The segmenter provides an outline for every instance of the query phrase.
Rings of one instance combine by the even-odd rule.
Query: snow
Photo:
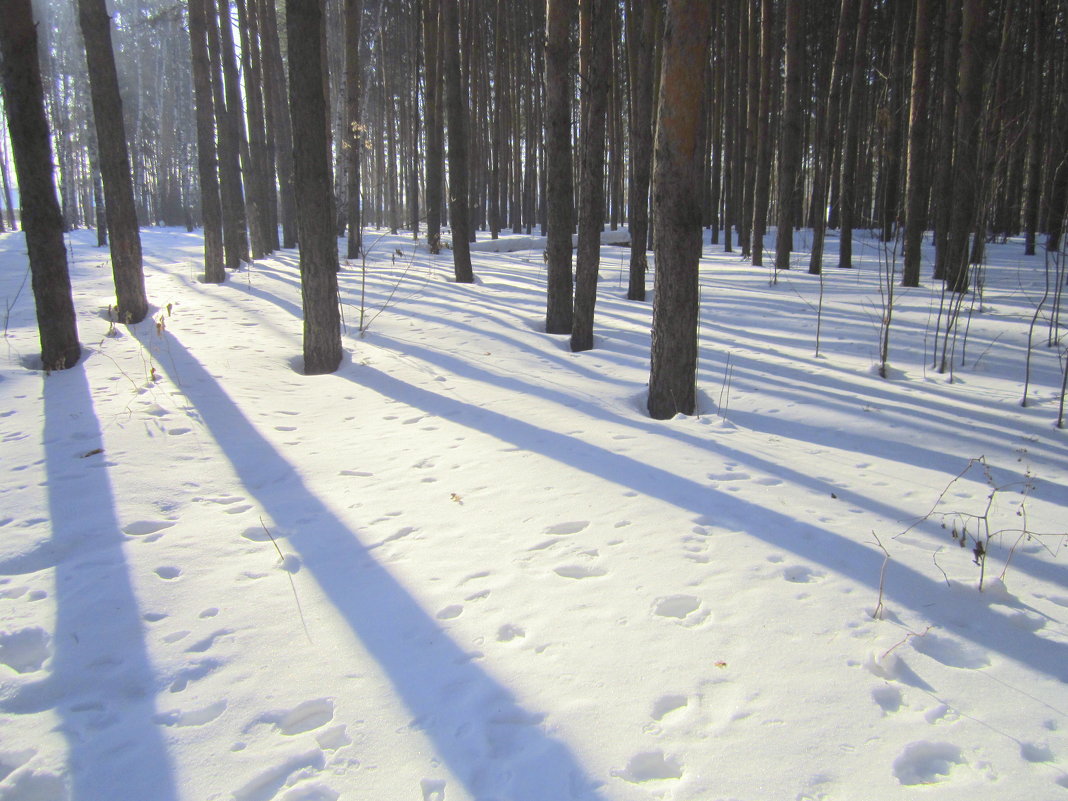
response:
[[[969,307],[968,340],[951,378],[930,368],[940,293],[933,284],[896,292],[888,380],[878,377],[880,244],[858,240],[858,269],[808,276],[805,254],[777,277],[708,245],[702,261],[700,414],[657,423],[644,414],[652,304],[625,301],[627,249],[604,245],[594,351],[571,355],[566,337],[545,335],[542,241],[517,235],[473,251],[476,285],[453,284],[449,251],[433,257],[407,237],[368,232],[366,261],[341,264],[347,359],[335,375],[302,377],[297,254],[284,250],[215,286],[202,283],[202,239],[175,229],[142,231],[152,318],[129,328],[108,323],[109,261],[85,230],[68,237],[84,358],[76,368],[47,376],[33,368],[38,347],[22,234],[0,234],[0,292],[7,308],[0,399],[0,799],[308,801],[367,798],[437,801],[611,801],[747,799],[910,799],[927,786],[941,800],[1068,796],[1068,439],[1055,426],[1061,347],[1035,349],[1029,406],[1020,407],[1027,327],[1043,285],[1042,257],[1023,257],[1020,242],[990,246],[982,306]],[[980,592],[978,567],[949,534],[960,515],[984,513],[994,535]],[[821,349],[814,348],[822,282]]]

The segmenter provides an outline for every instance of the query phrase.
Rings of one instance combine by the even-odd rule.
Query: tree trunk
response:
[[[572,234],[574,226],[574,207],[572,181],[572,150],[570,132],[571,110],[571,33],[576,5],[572,0],[548,0],[546,14],[545,73],[546,128],[545,133],[546,167],[547,240],[546,245],[547,281],[546,332],[553,334],[571,333],[573,318]]]
[[[866,84],[864,67],[868,56],[867,39],[871,8],[870,3],[861,0],[858,18],[848,101],[848,111],[846,115],[841,175],[841,188],[839,200],[840,232],[838,268],[852,268],[852,239],[859,179],[857,173],[860,130],[864,104],[864,93]]]
[[[440,70],[441,63],[439,21],[441,0],[424,0],[423,9],[426,96],[425,100],[426,118],[425,184],[427,217],[427,240],[430,253],[435,254],[440,253],[440,234],[442,213],[443,159],[442,106],[442,84]]]
[[[955,153],[953,165],[953,202],[948,225],[945,268],[947,286],[952,292],[963,293],[968,289],[969,236],[974,228],[979,181],[976,174],[983,86],[982,32],[984,25],[985,10],[983,0],[963,0],[962,14],[958,92],[959,102],[955,132]]]
[[[904,255],[902,285],[906,287],[915,287],[919,285],[921,261],[921,250],[923,233],[926,227],[926,206],[928,187],[927,162],[927,133],[929,66],[930,62],[929,43],[930,36],[928,0],[915,0],[913,21],[914,35],[910,117],[908,135],[906,198],[906,214],[904,238]]]
[[[207,45],[206,9],[204,0],[189,0],[188,11],[188,22],[191,45],[191,63],[194,83],[199,182],[201,191],[201,212],[203,221],[205,264],[205,281],[212,283],[223,283],[225,276],[222,231],[222,214],[218,183],[216,149],[214,130],[214,106],[210,82],[210,70]]]
[[[246,122],[248,130],[250,171],[247,177],[251,242],[253,257],[262,257],[272,252],[276,246],[271,235],[271,216],[269,212],[269,196],[267,184],[270,179],[265,130],[265,114],[262,87],[261,60],[258,31],[259,23],[255,0],[236,0],[241,38],[241,60],[246,102]]]
[[[470,252],[470,240],[468,174],[467,107],[465,95],[461,84],[458,0],[441,0],[441,19],[444,47],[443,57],[446,108],[448,120],[449,196],[449,209],[455,280],[459,283],[470,283],[474,281]]]
[[[22,223],[29,257],[41,347],[42,366],[47,371],[66,369],[75,365],[81,355],[63,234],[63,221],[53,180],[51,140],[45,111],[43,89],[38,59],[37,36],[30,0],[9,0],[5,5],[5,22],[0,28],[0,71],[22,208]]]
[[[953,134],[958,106],[957,81],[960,47],[961,0],[944,0],[943,29],[940,36],[942,51],[942,105],[939,117],[939,151],[935,164],[932,190],[936,253],[933,274],[935,279],[945,279],[948,235],[953,198],[953,164],[955,156],[955,138]]]
[[[236,270],[242,261],[249,261],[249,226],[256,223],[256,208],[248,210],[243,177],[250,175],[242,116],[242,99],[240,94],[232,27],[230,15],[229,0],[218,0],[218,25],[222,74],[222,84],[225,95],[225,102],[216,104],[216,114],[223,113],[220,122],[220,137],[224,130],[234,152],[228,161],[229,180],[230,185],[229,210],[224,209],[224,213],[229,214],[234,238],[233,244],[234,252],[227,256],[228,266]],[[259,232],[253,232],[254,240]]]
[[[781,123],[778,183],[778,213],[775,269],[789,269],[793,244],[793,231],[795,223],[795,190],[800,169],[802,139],[801,120],[801,77],[803,69],[802,59],[801,0],[786,0],[786,73],[785,94]]]
[[[697,340],[699,304],[698,270],[702,240],[700,170],[703,84],[710,29],[711,5],[703,0],[668,0],[660,88],[653,193],[653,212],[658,233],[656,241],[656,269],[648,411],[654,419],[668,419],[677,414],[693,415],[696,405]]]
[[[362,247],[362,228],[360,186],[361,157],[364,139],[360,125],[360,55],[362,0],[345,0],[345,113],[343,131],[343,151],[347,166],[346,178],[347,220],[347,257],[351,259],[360,258]]]
[[[578,235],[574,316],[570,346],[573,353],[593,348],[593,327],[598,277],[601,233],[604,225],[604,175],[605,135],[611,49],[611,10],[608,0],[580,0],[580,83],[583,89],[582,124],[580,140]]]
[[[297,242],[296,204],[293,184],[294,174],[292,128],[287,99],[287,81],[281,57],[274,0],[259,0],[262,12],[265,67],[265,79],[268,85],[267,100],[268,115],[273,124],[276,163],[278,175],[278,194],[282,232],[282,246],[290,250]]]
[[[653,124],[653,66],[654,6],[646,0],[627,0],[627,32],[631,63],[630,102],[631,183],[629,195],[629,228],[631,240],[627,299],[642,301],[646,299],[645,277],[647,270],[649,192],[652,164]]]
[[[336,370],[342,358],[337,278],[338,258],[327,122],[329,118],[323,71],[323,0],[286,0],[290,72],[290,109],[294,138],[295,188],[300,247],[300,266],[304,321],[303,332],[304,371],[308,375],[330,373]]]
[[[761,35],[759,89],[757,109],[755,181],[751,256],[753,266],[763,266],[763,243],[768,212],[770,176],[771,172],[771,136],[770,115],[772,86],[772,69],[778,65],[773,51],[774,35],[773,0],[761,0],[761,16],[760,25]],[[786,99],[787,110],[791,110],[790,99]],[[801,109],[794,109],[799,115]]]
[[[148,314],[148,301],[145,291],[141,246],[117,75],[111,39],[110,20],[103,0],[78,0],[80,25],[85,45],[94,113],[96,123],[117,301],[117,321],[129,324],[140,322]]]

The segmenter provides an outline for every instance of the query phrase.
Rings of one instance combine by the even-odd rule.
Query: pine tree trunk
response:
[[[696,407],[697,338],[699,306],[698,268],[702,243],[700,174],[703,82],[710,30],[710,4],[702,0],[668,0],[659,99],[653,191],[653,212],[658,233],[656,241],[656,269],[648,411],[653,419],[667,419],[679,414],[693,415]]]
[[[120,96],[111,39],[110,20],[103,0],[78,0],[80,26],[83,33],[98,140],[117,302],[117,321],[129,324],[140,322],[148,314],[148,301],[145,291],[141,247],[130,166],[123,121],[122,101]]]
[[[858,17],[848,100],[842,156],[841,185],[839,201],[840,233],[838,268],[852,268],[852,240],[860,179],[858,175],[859,142],[866,84],[864,68],[868,54],[867,44],[871,5],[861,0]]]
[[[459,283],[470,283],[474,281],[470,252],[468,149],[465,93],[461,84],[458,0],[441,0],[441,22],[444,46],[443,56],[446,112],[448,119],[449,193],[449,209],[455,280]]]
[[[548,0],[546,13],[545,66],[546,127],[545,135],[546,171],[547,239],[546,245],[547,289],[546,332],[553,334],[571,333],[573,312],[572,234],[574,226],[574,206],[572,182],[572,151],[570,130],[571,106],[571,33],[576,5],[572,0]]]
[[[762,0],[760,26],[761,35],[759,81],[759,92],[757,108],[755,183],[754,196],[754,210],[752,224],[752,238],[751,258],[753,266],[763,266],[763,243],[768,212],[771,165],[771,142],[770,121],[772,69],[778,66],[774,51],[774,31],[773,0]],[[791,107],[787,98],[787,109]]]
[[[295,188],[300,247],[300,266],[304,321],[303,340],[304,372],[308,375],[330,373],[336,370],[342,358],[337,278],[338,259],[327,123],[329,116],[323,69],[323,0],[286,0],[290,74],[290,109],[294,141]]]
[[[802,140],[801,119],[801,77],[803,69],[802,59],[801,0],[786,0],[786,79],[781,124],[779,169],[777,182],[778,188],[778,212],[775,269],[788,269],[793,248],[793,231],[795,223],[795,190],[800,170]]]
[[[426,96],[425,100],[426,122],[425,176],[427,217],[427,239],[430,252],[434,254],[440,253],[440,234],[442,219],[443,156],[441,59],[439,21],[441,0],[424,0],[423,11]]]
[[[247,180],[250,201],[249,208],[251,243],[254,257],[266,256],[276,248],[271,232],[271,220],[267,184],[270,179],[265,127],[265,113],[262,86],[262,72],[258,31],[259,23],[255,0],[236,0],[241,38],[241,60],[246,102],[246,122],[249,134],[249,161],[250,171]]]
[[[610,9],[608,0],[583,0],[580,4],[580,71],[583,90],[582,121],[579,148],[580,155],[579,172],[578,240],[576,264],[575,304],[570,346],[573,353],[593,348],[593,327],[598,277],[601,234],[605,219],[604,178],[605,139],[610,61]]]
[[[923,233],[926,227],[926,207],[928,184],[926,147],[927,143],[928,92],[930,60],[929,45],[930,34],[928,0],[915,0],[913,21],[914,33],[910,118],[908,136],[906,195],[906,211],[902,286],[915,287],[919,285],[921,261],[921,250]]]
[[[236,270],[242,261],[248,261],[250,257],[249,238],[249,225],[256,225],[256,208],[248,209],[243,177],[250,174],[244,130],[242,123],[242,99],[240,93],[232,26],[230,17],[229,0],[218,0],[218,25],[222,74],[222,85],[226,100],[216,105],[217,116],[221,112],[220,129],[224,129],[234,155],[228,159],[228,180],[230,185],[229,210],[224,209],[224,213],[231,215],[231,227],[234,237],[233,245],[234,251],[227,256],[228,266]],[[253,232],[254,239],[259,232]]]
[[[210,82],[210,70],[207,45],[206,9],[204,0],[189,0],[188,11],[188,21],[191,44],[191,61],[195,98],[199,181],[201,192],[201,208],[204,230],[205,280],[210,283],[222,283],[225,279],[222,233],[222,214],[217,171],[216,148],[214,130],[214,106]]]
[[[76,365],[81,355],[63,234],[63,221],[53,180],[51,140],[45,111],[43,89],[38,59],[37,36],[30,0],[9,0],[5,4],[5,18],[0,30],[0,72],[22,208],[22,221],[30,264],[41,348],[42,367],[47,371],[65,369]]]
[[[627,299],[644,301],[646,297],[649,203],[649,190],[652,166],[653,122],[653,65],[654,5],[643,0],[627,0],[627,32],[631,63],[630,100],[631,185],[629,195],[629,226],[631,241]]]
[[[262,13],[265,77],[268,91],[266,98],[269,118],[273,121],[273,133],[278,181],[278,195],[282,233],[282,247],[289,249],[297,245],[296,202],[293,184],[294,176],[292,126],[288,106],[286,77],[281,58],[274,0],[259,0]]]
[[[934,279],[945,279],[946,273],[947,247],[954,188],[953,171],[955,144],[954,130],[958,105],[957,80],[960,52],[961,0],[944,0],[943,29],[940,36],[942,51],[942,104],[939,115],[939,151],[936,159],[932,190],[936,253],[933,273]]]
[[[360,187],[362,152],[364,137],[361,130],[360,101],[361,90],[360,55],[362,0],[345,0],[345,113],[343,131],[343,152],[347,165],[346,177],[347,221],[347,258],[352,259],[359,258],[362,250],[362,228]]]

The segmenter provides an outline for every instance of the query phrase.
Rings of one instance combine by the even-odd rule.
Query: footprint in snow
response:
[[[571,521],[559,523],[549,526],[544,530],[544,534],[548,535],[559,536],[573,535],[579,533],[589,527],[590,521]]]
[[[631,783],[643,783],[651,781],[675,779],[680,779],[683,774],[683,766],[674,758],[666,755],[660,750],[637,753],[629,760],[625,770],[612,770],[612,775]]]
[[[783,571],[784,580],[794,583],[809,583],[817,580],[823,578],[823,573],[803,565],[795,565],[786,567]]]
[[[154,541],[162,536],[161,532],[168,528],[172,527],[176,524],[171,521],[149,520],[143,520],[139,521],[135,521],[123,527],[122,532],[128,536],[135,537],[145,537],[145,541]]]
[[[200,709],[188,710],[173,710],[153,715],[153,722],[170,727],[192,727],[205,725],[215,720],[225,711],[227,704],[226,700],[221,700]]]
[[[164,566],[158,568],[154,571],[161,579],[168,580],[173,580],[179,577],[182,572],[180,568],[172,566]]]
[[[52,653],[49,634],[43,629],[35,627],[22,629],[11,633],[0,633],[0,663],[20,674],[39,671]]]
[[[677,710],[685,708],[688,704],[688,698],[684,695],[676,695],[672,694],[662,696],[654,703],[651,715],[652,719],[659,721],[663,720],[669,714]]]
[[[902,694],[899,689],[890,685],[886,685],[872,689],[872,698],[882,709],[885,715],[896,712],[901,708],[903,701]]]
[[[944,742],[916,741],[908,745],[893,763],[893,773],[901,784],[908,786],[933,784],[948,779],[955,766],[967,763],[959,746]]]
[[[602,577],[607,575],[607,570],[597,566],[575,565],[567,565],[555,568],[554,572],[561,577],[572,579],[582,579],[594,577]]]

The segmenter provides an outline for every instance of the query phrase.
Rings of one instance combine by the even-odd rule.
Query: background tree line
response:
[[[34,0],[45,106],[53,137],[62,224],[104,228],[99,130],[118,127],[128,146],[134,210],[140,224],[204,226],[207,280],[223,281],[226,269],[302,240],[297,217],[299,153],[313,132],[324,136],[329,184],[314,213],[347,240],[350,259],[361,254],[363,227],[410,230],[436,250],[449,227],[458,280],[472,280],[467,243],[480,230],[495,238],[502,230],[549,233],[547,331],[571,334],[575,351],[591,347],[599,231],[629,224],[632,248],[628,298],[644,299],[646,254],[658,228],[651,209],[654,157],[668,64],[696,82],[669,102],[696,115],[693,164],[700,220],[714,244],[763,265],[765,233],[775,227],[774,266],[798,266],[792,232],[811,228],[807,270],[822,270],[827,230],[838,231],[837,267],[851,268],[853,231],[874,228],[884,241],[902,241],[902,283],[915,286],[921,278],[920,241],[932,229],[937,252],[930,273],[958,294],[968,289],[970,264],[980,263],[985,242],[1022,234],[1026,251],[1060,248],[1068,193],[1068,0],[707,0],[701,3],[623,0],[115,0],[108,6],[122,114],[95,122],[77,9],[91,0]],[[702,30],[693,58],[680,68],[670,62],[671,22],[680,18]],[[297,115],[311,81],[319,83],[323,106]],[[14,225],[6,159],[2,157],[7,224]],[[310,37],[320,63],[309,72],[300,65]],[[571,235],[577,228],[579,241],[572,285]]]

